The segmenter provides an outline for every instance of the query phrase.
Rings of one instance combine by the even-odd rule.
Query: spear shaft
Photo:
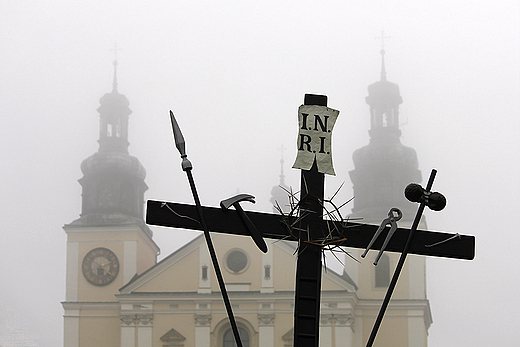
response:
[[[222,295],[237,347],[242,347],[242,344],[228,295],[215,251],[204,217],[202,208],[192,173],[192,164],[187,158],[185,147],[185,141],[177,122],[172,111],[170,109],[170,115],[173,131],[175,143],[176,146],[181,155],[182,160],[181,167],[186,173],[190,186],[201,224],[203,229],[207,245]]]
[[[386,294],[379,312],[366,345],[366,347],[372,347],[386,310],[398,280],[401,271],[404,265],[411,244],[426,205],[424,199],[420,204],[414,220],[405,246],[400,256],[399,260],[388,288]],[[427,185],[426,190],[428,193],[431,189],[437,172],[434,168],[431,172]]]

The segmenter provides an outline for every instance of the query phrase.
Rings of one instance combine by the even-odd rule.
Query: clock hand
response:
[[[99,266],[103,267],[113,262],[111,261],[109,261],[107,262],[102,265]]]
[[[95,260],[92,261],[100,267],[102,267],[104,266],[100,264]]]
[[[104,268],[107,265],[113,262],[111,261],[109,261],[103,264],[99,264],[96,260],[92,261],[95,263],[101,268],[108,274],[112,276],[113,274]]]

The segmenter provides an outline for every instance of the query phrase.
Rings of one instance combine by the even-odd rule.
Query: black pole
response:
[[[173,129],[176,146],[181,155],[182,161],[182,169],[186,172],[199,217],[200,222],[202,226],[207,245],[211,258],[221,292],[235,340],[237,347],[242,347],[242,343],[239,334],[236,322],[227,292],[214,247],[204,217],[202,208],[191,170],[192,170],[192,163],[187,159],[187,155],[185,151],[185,142],[179,127],[176,121],[172,111],[170,111],[170,115]]]
[[[368,340],[366,347],[372,347],[379,328],[390,300],[400,274],[405,262],[410,246],[426,205],[426,200],[421,201],[421,202],[417,212],[405,246],[402,252],[390,283],[381,307]],[[434,168],[430,175],[428,183],[426,188],[426,192],[430,192],[431,188],[437,172]]]
[[[295,289],[294,330],[294,347],[317,347],[319,343],[319,329],[321,286],[322,266],[322,247],[312,243],[300,242],[298,252]],[[300,213],[301,227],[308,231],[300,231],[300,240],[314,240],[319,232],[317,225],[322,221],[324,189],[324,174],[319,172],[315,160],[310,170],[301,170]],[[304,105],[310,105],[327,106],[327,96],[323,95],[305,94]]]

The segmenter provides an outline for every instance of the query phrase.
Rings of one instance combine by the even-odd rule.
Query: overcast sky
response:
[[[434,187],[449,199],[445,211],[425,213],[430,229],[476,235],[477,253],[475,261],[428,259],[428,293],[434,322],[429,331],[429,347],[490,346],[518,346],[520,274],[518,270],[520,235],[518,231],[520,180],[520,11],[518,1],[332,1],[152,1],[19,1],[3,0],[0,21],[1,199],[0,220],[3,226],[0,241],[0,315],[4,317],[9,310],[26,331],[39,336],[40,347],[62,346],[63,340],[62,302],[65,298],[65,266],[66,236],[61,227],[79,217],[81,207],[80,162],[97,151],[99,97],[111,91],[115,41],[118,46],[119,91],[130,100],[130,154],[138,157],[147,170],[148,191],[145,197],[191,203],[192,199],[172,138],[168,112],[172,108],[184,134],[202,202],[211,206],[239,191],[256,195],[258,203],[248,208],[270,212],[270,190],[279,180],[282,145],[287,184],[299,188],[299,171],[290,168],[296,155],[297,111],[305,93],[327,94],[330,106],[341,111],[332,135],[336,177],[326,177],[326,196],[330,196],[345,181],[337,200],[346,200],[353,196],[348,172],[354,169],[351,152],[368,143],[369,113],[365,100],[367,86],[379,79],[381,40],[376,39],[384,29],[388,80],[399,84],[404,102],[401,106],[402,143],[416,149],[424,184],[432,168],[439,170]],[[153,227],[163,257],[197,235],[193,232],[178,233]],[[349,214],[352,203],[343,209]]]

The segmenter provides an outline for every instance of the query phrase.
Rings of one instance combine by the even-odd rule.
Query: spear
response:
[[[213,266],[218,280],[219,285],[232,329],[237,347],[242,347],[242,343],[239,335],[238,330],[234,316],[218,261],[208,229],[205,221],[202,208],[196,188],[191,170],[193,169],[191,162],[188,160],[185,148],[185,141],[177,122],[172,111],[170,109],[170,115],[174,136],[175,144],[181,156],[182,160],[181,167],[186,172],[187,176],[198,213],[200,222],[202,226],[207,245],[212,261]]]
[[[405,190],[405,196],[413,202],[420,202],[420,204],[414,220],[406,243],[402,252],[390,283],[386,293],[381,307],[369,337],[366,347],[372,347],[386,310],[398,280],[401,271],[404,265],[411,244],[424,210],[426,206],[434,210],[439,211],[443,209],[446,203],[444,196],[439,193],[430,193],[434,181],[438,170],[432,169],[426,189],[419,188],[419,197],[416,192],[415,196],[410,197],[408,192]],[[430,201],[429,197],[433,196],[435,194],[436,200],[444,201],[436,204],[437,201]],[[415,188],[416,184],[411,184],[406,188],[410,187]]]

